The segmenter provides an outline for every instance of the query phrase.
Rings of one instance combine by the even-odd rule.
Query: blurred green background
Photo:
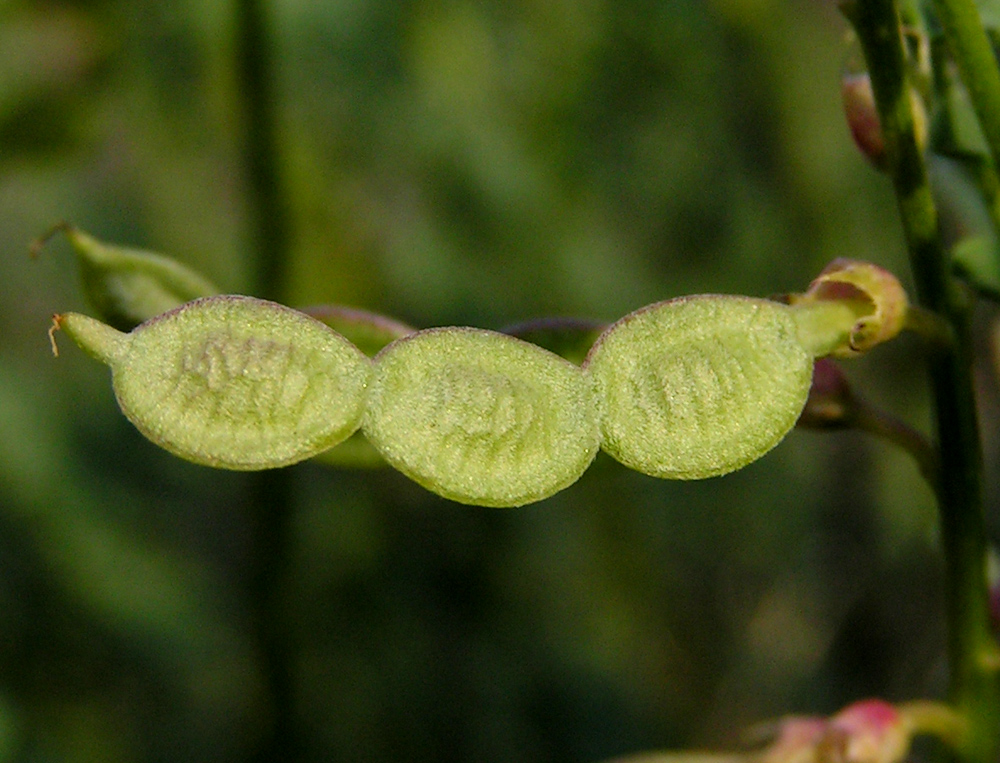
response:
[[[116,410],[106,370],[69,345],[53,360],[46,333],[53,312],[87,309],[67,244],[57,239],[32,261],[28,242],[64,218],[103,239],[168,253],[209,275],[228,293],[251,289],[253,221],[241,156],[233,7],[209,0],[0,1],[0,751],[4,761],[244,761],[266,749],[275,718],[284,718],[288,761],[592,761],[643,748],[732,745],[745,725],[789,712],[830,712],[865,695],[901,699],[940,695],[944,682],[942,610],[932,497],[905,456],[860,435],[794,432],[768,457],[737,474],[694,484],[653,480],[601,457],[578,483],[547,501],[512,511],[451,505],[389,471],[352,472],[303,463],[287,471],[291,535],[269,624],[291,679],[293,700],[274,708],[255,612],[255,476],[218,472],[181,462],[143,440]],[[834,3],[811,0],[278,0],[268,3],[280,169],[289,217],[284,301],[294,305],[341,303],[383,312],[418,326],[462,324],[491,328],[549,314],[612,320],[644,304],[688,292],[771,294],[799,290],[834,256],[871,259],[909,279],[889,185],[854,149],[841,113],[839,83],[849,45]],[[858,391],[925,429],[927,415],[919,347],[906,337],[847,368]],[[997,461],[995,376],[987,357],[982,366],[988,458]],[[991,315],[981,316],[985,350]],[[997,485],[990,488],[995,534]]]

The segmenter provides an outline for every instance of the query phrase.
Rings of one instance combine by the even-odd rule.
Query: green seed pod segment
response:
[[[273,302],[239,296],[221,296],[196,300],[139,325],[113,353],[103,353],[112,370],[115,393],[123,413],[148,439],[186,460],[205,465],[236,470],[256,470],[289,465],[338,444],[359,428],[372,362],[340,335],[308,316]],[[78,332],[68,332],[79,341]]]
[[[394,342],[378,353],[362,431],[389,463],[426,488],[456,502],[486,506],[517,506],[546,498],[576,481],[590,464],[599,447],[596,407],[580,369],[546,350],[504,334],[471,328],[441,328],[421,331]]]
[[[147,251],[107,244],[72,226],[65,226],[65,232],[78,258],[85,292],[102,320],[121,330],[129,330],[146,320],[195,299],[218,294],[219,289],[204,276],[174,259]]]
[[[626,466],[653,476],[677,479],[698,479],[725,474],[756,460],[776,445],[794,425],[808,397],[813,357],[800,343],[790,307],[766,300],[734,296],[705,295],[680,298],[647,306],[615,322],[595,343],[583,365],[598,400],[603,449]]]

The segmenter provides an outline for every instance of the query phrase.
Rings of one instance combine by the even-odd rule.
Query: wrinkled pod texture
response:
[[[695,479],[724,474],[750,463],[774,447],[794,425],[809,393],[813,356],[800,336],[793,307],[750,297],[703,295],[649,305],[617,321],[600,335],[581,367],[526,341],[492,331],[458,327],[427,329],[394,340],[371,359],[337,332],[299,311],[251,297],[223,296],[196,300],[141,324],[127,335],[74,312],[57,317],[57,323],[83,348],[111,367],[115,392],[122,411],[147,438],[188,461],[222,468],[248,470],[285,466],[321,453],[360,429],[388,463],[428,489],[458,502],[488,506],[515,506],[540,500],[576,482],[601,448],[628,467],[660,478]]]

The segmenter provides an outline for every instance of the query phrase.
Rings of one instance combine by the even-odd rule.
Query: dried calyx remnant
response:
[[[426,488],[455,501],[490,506],[514,506],[543,499],[575,482],[601,449],[630,468],[663,478],[698,479],[738,470],[772,449],[794,426],[808,398],[816,357],[856,355],[896,335],[906,323],[907,296],[891,274],[866,262],[836,261],[803,294],[776,301],[733,295],[701,295],[677,298],[643,307],[598,332],[593,322],[546,323],[541,334],[567,357],[509,334],[464,327],[417,330],[385,317],[338,306],[299,310],[245,296],[202,296],[187,302],[175,288],[178,272],[166,258],[132,250],[117,250],[69,227],[70,238],[89,278],[85,282],[103,321],[73,312],[55,316],[53,329],[63,329],[87,352],[110,367],[120,409],[147,438],[184,459],[214,467],[247,470],[281,467],[328,451],[349,438],[359,459],[380,457]],[[165,312],[146,315],[138,296],[155,292],[178,302]],[[112,325],[126,308],[137,325],[126,333]],[[529,325],[524,336],[539,334],[538,326]]]

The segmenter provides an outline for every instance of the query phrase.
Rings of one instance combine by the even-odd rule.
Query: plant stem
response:
[[[935,410],[937,445],[940,457],[940,478],[937,483],[941,540],[946,568],[946,588],[952,701],[969,722],[969,734],[961,755],[970,763],[995,763],[1000,741],[1000,685],[994,664],[998,646],[990,633],[986,573],[987,545],[982,503],[982,458],[971,371],[972,358],[968,326],[969,306],[950,277],[948,260],[940,239],[936,209],[932,199],[921,148],[917,143],[897,8],[892,0],[857,0],[844,8],[858,33],[869,68],[885,142],[889,169],[894,185],[920,303],[950,323],[956,340],[949,346],[936,348],[930,352],[929,369]],[[967,16],[956,12],[949,21],[967,26]],[[1000,127],[1000,100],[994,113]],[[951,4],[941,0],[936,5]]]
[[[950,50],[968,90],[972,104],[984,133],[995,166],[1000,166],[1000,71],[991,45],[980,19],[974,0],[934,0],[933,4],[935,12],[944,32]]]
[[[926,437],[901,420],[878,409],[863,400],[855,399],[852,408],[849,423],[858,429],[881,438],[904,450],[913,458],[921,474],[932,488],[936,489],[940,474],[937,451],[932,447]]]
[[[956,116],[948,110],[944,110],[935,123],[934,152],[957,162],[969,172],[980,192],[995,231],[1000,232],[1000,176],[997,171],[997,164],[988,157],[961,146],[957,137]],[[953,100],[954,78],[951,69],[950,47],[942,37],[931,40],[931,61],[933,69],[933,95],[938,103],[947,104]]]
[[[261,0],[236,0],[236,31],[238,87],[243,115],[244,132],[242,149],[247,185],[247,214],[251,245],[255,251],[252,262],[253,273],[251,290],[256,296],[279,301],[284,297],[286,274],[287,246],[289,239],[290,217],[284,190],[280,178],[276,107],[265,12]]]
[[[292,762],[300,758],[295,724],[294,686],[286,615],[283,604],[291,541],[292,497],[289,469],[263,471],[250,477],[248,511],[252,530],[249,588],[252,634],[259,654],[267,718],[254,759],[258,763]],[[237,0],[235,8],[237,90],[242,112],[242,156],[246,181],[247,229],[251,252],[252,292],[261,297],[281,301],[285,286],[289,216],[280,179],[272,71],[265,14],[261,0]]]

